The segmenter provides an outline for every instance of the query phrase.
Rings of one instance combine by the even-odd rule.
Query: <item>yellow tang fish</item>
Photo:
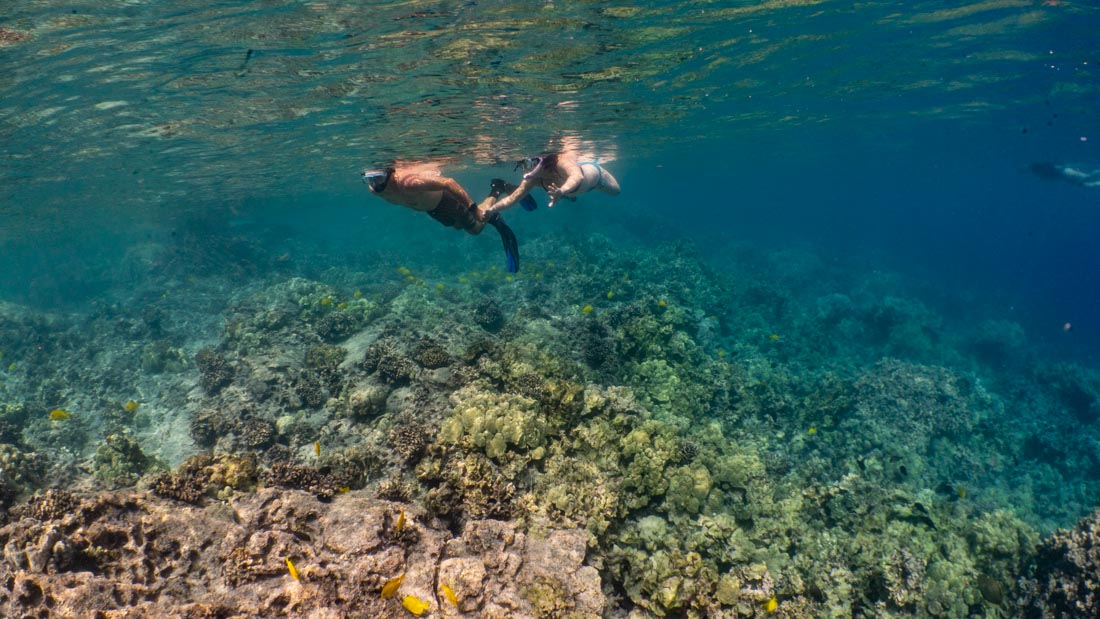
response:
[[[765,605],[765,610],[768,614],[775,612],[778,606],[778,602],[777,597],[773,595],[767,602]]]
[[[440,589],[446,599],[452,604],[457,607],[458,605],[458,600],[456,595],[452,588],[444,584],[440,585]]]
[[[590,305],[586,305],[581,309],[582,313],[587,314],[593,311],[593,307]]]
[[[423,614],[430,608],[429,604],[414,596],[405,596],[402,600],[402,604],[411,614],[418,616]]]
[[[405,511],[402,507],[399,516],[396,522],[396,533],[400,534],[405,526],[406,520]]]
[[[49,416],[51,421],[60,421],[70,419],[71,415],[66,411],[62,409],[55,409],[50,412]]]
[[[387,599],[393,597],[399,588],[406,574],[403,574],[394,578],[385,583],[381,591],[381,599]]]
[[[315,441],[314,446],[314,450],[316,457],[320,457],[321,453],[321,449],[320,446],[319,441]]]
[[[124,410],[129,413],[133,413],[140,407],[140,403],[133,400],[129,400],[124,406]]]
[[[292,578],[296,581],[300,582],[299,574],[295,566],[289,557],[286,557],[286,564],[290,574]]]

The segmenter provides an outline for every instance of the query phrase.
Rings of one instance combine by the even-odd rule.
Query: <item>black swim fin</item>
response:
[[[518,241],[514,233],[499,214],[495,214],[488,222],[496,228],[501,237],[506,257],[506,268],[507,272],[512,273],[518,272],[519,264]]]
[[[507,182],[502,179],[491,179],[491,190],[489,195],[498,199],[501,195],[508,195],[515,191],[518,187]],[[518,202],[525,210],[530,211],[537,209],[538,205],[533,196],[527,194]]]

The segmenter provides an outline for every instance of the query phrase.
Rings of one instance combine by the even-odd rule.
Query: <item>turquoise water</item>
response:
[[[3,27],[14,33],[3,46],[4,242],[15,263],[47,276],[52,266],[94,261],[194,214],[222,218],[246,205],[249,218],[287,200],[321,202],[344,229],[380,215],[356,183],[355,171],[397,159],[442,161],[448,173],[472,187],[508,173],[517,157],[573,143],[614,167],[633,200],[605,208],[665,215],[691,235],[724,231],[735,239],[772,244],[811,243],[839,253],[872,253],[892,266],[922,271],[932,282],[975,291],[1062,353],[1084,356],[1097,346],[1094,326],[1096,257],[1090,250],[1095,194],[1039,181],[1022,171],[1032,161],[1082,163],[1097,159],[1095,53],[1088,41],[1096,10],[1083,3],[869,3],[846,6],[828,2],[696,3],[631,7],[589,3],[467,3],[455,8],[433,3],[274,3],[247,7],[206,3],[75,3],[62,12],[50,3],[9,3]],[[9,269],[1,282],[15,295],[26,289],[25,268]],[[1072,338],[1060,338],[1057,328],[1068,320],[1080,328]]]
[[[615,413],[645,419],[654,445],[673,435],[701,449],[714,494],[672,498],[690,465],[639,473],[626,455],[620,470],[562,446],[577,420],[548,414],[545,444],[514,439],[511,451],[561,450],[612,479],[668,479],[668,496],[637,480],[615,485],[626,500],[611,513],[544,514],[557,526],[587,526],[602,580],[622,611],[701,613],[718,588],[670,603],[630,553],[695,552],[718,574],[768,562],[782,602],[855,616],[1014,616],[979,577],[1016,585],[1040,535],[1071,525],[1100,505],[1100,250],[1100,189],[1032,173],[1036,162],[1100,170],[1099,8],[1065,0],[993,0],[973,3],[800,1],[639,3],[589,2],[68,2],[11,1],[0,14],[0,360],[1,444],[47,463],[0,493],[9,505],[51,486],[130,487],[200,451],[266,453],[273,443],[305,463],[318,435],[340,450],[356,447],[339,429],[357,383],[382,373],[348,369],[310,406],[302,355],[317,337],[359,355],[377,338],[439,338],[457,367],[476,368],[499,394],[521,393],[553,408],[522,376],[631,389],[640,407]],[[591,194],[555,207],[505,213],[520,240],[521,272],[508,277],[496,233],[468,236],[371,196],[357,172],[395,162],[432,164],[480,199],[496,176],[518,183],[517,158],[571,150],[615,173],[622,195]],[[968,539],[972,557],[937,573],[960,593],[904,594],[857,557],[821,550],[818,526],[860,548],[920,535],[897,528],[866,533],[856,515],[880,510],[909,527],[932,521],[920,568],[959,557],[944,549]],[[252,389],[245,414],[279,429],[271,444],[202,442],[195,421],[239,394]],[[736,520],[762,554],[734,549],[714,559],[689,532],[724,517]],[[483,311],[486,298],[503,313],[504,330],[486,329],[497,351],[491,370],[462,353],[485,343],[454,323]],[[523,521],[515,512],[438,507],[431,492],[452,482],[421,475],[418,490],[401,499],[433,509],[452,528],[476,514]],[[528,454],[510,464],[519,492],[543,498],[562,469]],[[108,436],[128,436],[158,463],[130,460],[124,473],[102,466]],[[437,436],[453,411],[433,408],[415,413],[433,458],[456,448]],[[349,482],[354,492],[371,492],[397,471],[416,481],[414,464],[389,461]],[[197,354],[208,347],[239,369],[225,396]],[[407,411],[392,396],[386,414],[357,420],[354,432],[390,432]],[[808,582],[827,556],[851,569],[852,581],[823,579],[798,589],[793,573]],[[983,546],[983,530],[1016,528],[1020,547]],[[264,364],[282,380],[262,394],[242,376]],[[854,497],[825,517],[806,505],[838,495]],[[765,487],[772,501],[755,513],[737,501]],[[672,527],[665,546],[649,540],[655,517]],[[641,424],[618,426],[624,454]],[[499,443],[464,444],[492,461]],[[904,509],[869,496],[906,496]],[[294,328],[262,313],[296,314]],[[412,382],[445,400],[452,391]],[[48,421],[55,408],[73,418]]]

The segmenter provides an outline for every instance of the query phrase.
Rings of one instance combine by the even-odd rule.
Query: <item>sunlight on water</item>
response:
[[[828,122],[838,115],[912,114],[966,118],[1020,104],[1039,95],[1012,91],[1034,68],[1035,48],[1013,46],[1013,38],[1030,29],[1050,27],[1082,10],[1007,0],[956,6],[922,2],[903,12],[892,5],[778,1],[759,3],[684,2],[674,6],[611,7],[581,2],[516,3],[471,1],[452,8],[433,2],[268,2],[258,5],[212,7],[207,3],[114,2],[73,4],[69,14],[59,14],[49,2],[9,2],[0,47],[0,122],[7,162],[0,181],[9,195],[60,183],[121,189],[128,204],[159,203],[169,196],[190,201],[279,189],[324,188],[344,181],[357,169],[396,158],[449,160],[461,166],[499,162],[551,148],[566,138],[586,140],[600,157],[620,148],[644,157],[688,136],[735,134],[794,124]],[[889,101],[889,112],[864,107],[872,101]]]

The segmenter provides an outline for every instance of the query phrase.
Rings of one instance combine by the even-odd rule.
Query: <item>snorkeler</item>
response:
[[[398,170],[393,167],[362,171],[362,178],[372,193],[391,203],[425,213],[443,225],[466,231],[473,235],[479,234],[486,223],[495,227],[500,235],[504,246],[507,272],[518,272],[519,265],[518,242],[514,234],[498,213],[482,219],[478,205],[455,180],[435,174],[410,168]],[[491,193],[486,206],[495,198]],[[501,190],[494,188],[498,196]]]
[[[1100,169],[1083,170],[1079,167],[1062,164],[1055,164],[1047,162],[1029,164],[1029,170],[1037,176],[1045,180],[1062,180],[1083,187],[1100,187]]]
[[[539,157],[527,158],[517,163],[517,168],[522,167],[525,172],[522,183],[507,196],[493,202],[488,201],[481,208],[481,217],[487,217],[511,207],[517,202],[522,202],[536,185],[543,187],[550,197],[548,206],[553,207],[556,202],[563,197],[573,200],[579,195],[595,189],[611,195],[618,195],[621,190],[617,180],[597,163],[589,161],[579,163],[574,156],[564,153],[558,153]]]

